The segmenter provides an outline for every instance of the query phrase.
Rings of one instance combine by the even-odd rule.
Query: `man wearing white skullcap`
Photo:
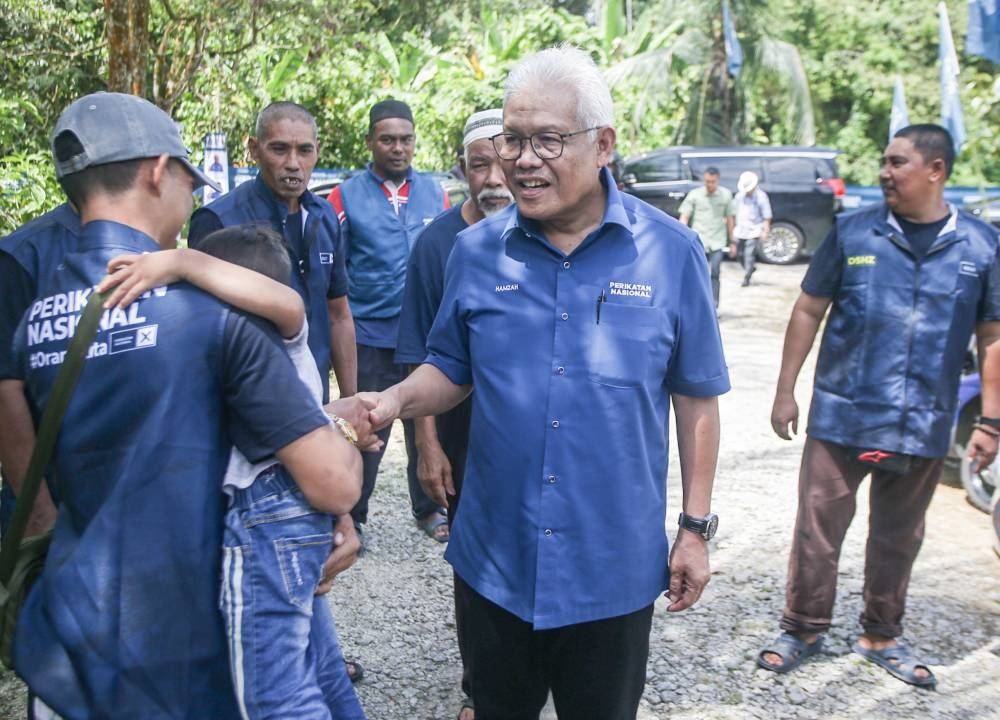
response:
[[[444,213],[432,222],[419,237],[410,256],[401,314],[395,361],[415,366],[422,363],[427,354],[426,341],[443,295],[445,267],[458,233],[486,217],[500,212],[514,202],[490,138],[502,131],[502,110],[498,108],[474,113],[465,124],[463,169],[469,184],[470,196],[463,204]],[[416,444],[418,456],[418,477],[427,495],[448,509],[449,521],[454,518],[463,479],[468,441],[471,397],[439,417],[416,418]],[[466,696],[459,720],[471,720],[474,716],[470,697],[471,671],[465,646],[464,615],[466,599],[457,585],[455,591],[455,609],[459,648],[463,661],[463,686]]]

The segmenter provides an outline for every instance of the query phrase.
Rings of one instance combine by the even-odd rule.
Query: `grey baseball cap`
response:
[[[74,101],[60,116],[53,132],[53,157],[57,178],[62,178],[90,167],[122,161],[157,157],[166,154],[182,163],[196,180],[196,187],[207,185],[221,192],[221,188],[190,162],[188,149],[183,144],[177,126],[168,114],[143,98],[127,94],[107,92],[97,92]],[[54,139],[67,132],[72,133],[83,148],[82,152],[68,158],[57,158]]]

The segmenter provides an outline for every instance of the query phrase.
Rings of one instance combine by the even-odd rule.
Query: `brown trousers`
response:
[[[916,458],[908,473],[898,474],[867,468],[853,461],[843,446],[807,437],[800,467],[798,509],[789,562],[786,604],[780,628],[787,631],[824,632],[830,627],[836,591],[837,569],[843,539],[855,513],[857,489],[866,475],[871,474],[869,532],[867,541],[863,597],[864,608],[859,620],[866,633],[897,638],[902,632],[902,620],[912,565],[924,537],[924,517],[942,471],[943,459]]]

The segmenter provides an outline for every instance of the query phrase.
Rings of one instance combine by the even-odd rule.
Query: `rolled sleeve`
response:
[[[314,430],[327,424],[328,419],[300,378],[275,331],[262,320],[233,312],[227,320],[225,342],[225,377],[226,403],[231,417],[230,432],[234,444],[250,462],[257,462],[272,455],[278,450]]]
[[[812,296],[831,298],[837,293],[841,281],[843,269],[843,254],[838,239],[835,224],[810,260],[809,267],[801,284],[801,290]]]
[[[667,371],[666,384],[669,393],[698,397],[708,397],[720,395],[730,390],[730,382],[714,307],[706,264],[693,242],[686,261],[688,266],[682,276],[680,291],[683,302],[679,305],[683,309],[678,322],[678,340]]]

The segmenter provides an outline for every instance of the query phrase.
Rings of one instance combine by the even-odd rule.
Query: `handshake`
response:
[[[352,427],[357,437],[354,443],[361,452],[375,452],[382,448],[385,442],[376,435],[378,431],[388,426],[399,416],[400,405],[391,389],[381,392],[364,392],[334,401],[324,406],[326,412],[344,420]]]

